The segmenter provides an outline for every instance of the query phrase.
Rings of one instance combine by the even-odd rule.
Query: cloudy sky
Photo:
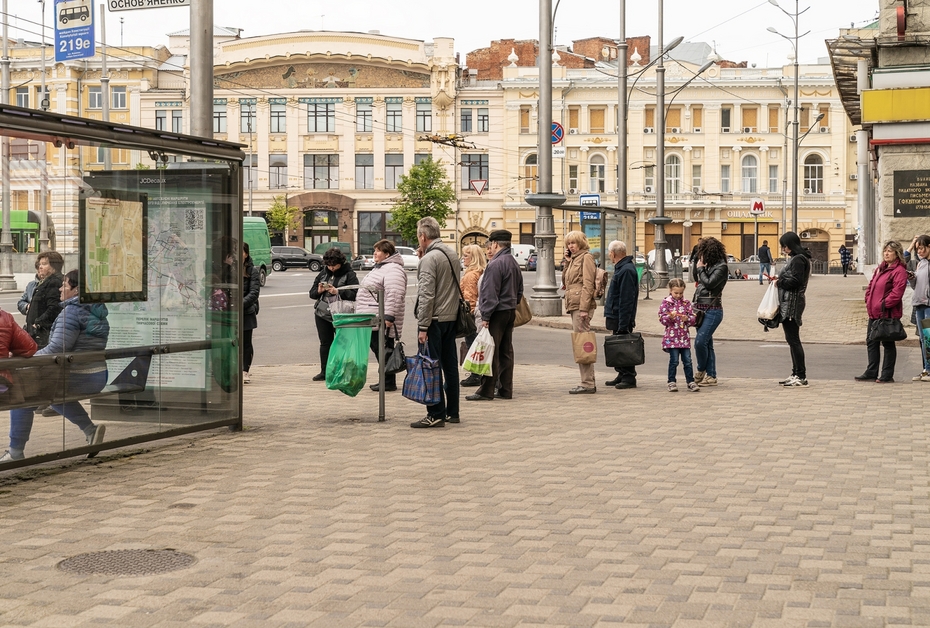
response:
[[[538,2],[534,0],[471,0],[462,4],[432,0],[339,0],[333,3],[316,0],[214,0],[215,24],[243,29],[243,37],[298,30],[379,31],[383,34],[428,41],[436,37],[453,37],[463,60],[466,53],[499,38],[538,39]],[[720,56],[733,61],[748,61],[761,67],[785,64],[792,45],[766,30],[770,25],[787,35],[793,35],[793,21],[767,0],[743,2],[731,0],[665,0],[665,40],[684,35],[685,40],[715,42]],[[879,0],[801,0],[799,9],[810,8],[801,15],[800,32],[811,31],[800,42],[800,62],[813,62],[827,55],[823,40],[837,36],[838,29],[869,22],[877,16]],[[110,45],[129,44],[168,44],[165,34],[189,27],[189,8],[165,8],[157,9],[108,12],[106,25]],[[570,44],[571,40],[591,36],[618,37],[619,0],[560,0],[555,21],[557,44]],[[41,13],[39,0],[9,0],[10,37],[39,40]],[[627,36],[657,35],[658,20],[656,2],[629,1],[627,13]],[[794,14],[796,0],[778,0],[781,5]],[[46,0],[46,23],[52,25],[52,0]],[[91,0],[98,9],[104,0]],[[51,39],[55,33],[47,26],[47,36]]]

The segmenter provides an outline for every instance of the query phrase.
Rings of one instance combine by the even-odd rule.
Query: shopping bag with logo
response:
[[[595,364],[597,357],[596,337],[594,332],[588,331],[586,332],[572,332],[572,343],[575,362],[579,364]]]
[[[429,405],[435,405],[441,400],[442,390],[441,367],[438,359],[434,359],[429,356],[428,345],[424,343],[419,346],[419,350],[416,356],[407,358],[407,374],[404,381],[402,392],[403,397],[420,404]]]
[[[466,356],[463,367],[466,371],[483,376],[490,376],[495,345],[488,328],[482,327],[471,346]]]

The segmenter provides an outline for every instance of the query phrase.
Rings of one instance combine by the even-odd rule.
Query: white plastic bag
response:
[[[495,345],[488,328],[482,327],[478,333],[476,338],[469,349],[464,362],[464,370],[473,373],[484,376],[490,376]]]
[[[758,309],[758,318],[764,320],[770,320],[774,319],[779,310],[778,290],[774,282],[770,282]]]

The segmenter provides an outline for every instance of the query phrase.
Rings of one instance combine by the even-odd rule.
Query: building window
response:
[[[692,107],[692,129],[695,133],[703,131],[703,110],[701,106]]]
[[[680,157],[676,155],[670,155],[666,157],[665,170],[665,194],[681,194],[681,189],[682,166]]]
[[[743,193],[753,194],[758,192],[758,161],[755,155],[746,155],[742,161],[742,184],[741,189]]]
[[[589,192],[598,193],[603,193],[606,189],[605,183],[606,175],[606,167],[604,157],[600,155],[593,155],[589,161]]]
[[[460,132],[464,133],[468,133],[472,132],[473,128],[472,109],[468,108],[465,108],[460,110]]]
[[[88,96],[88,109],[102,109],[102,88],[98,86],[89,87]]]
[[[823,160],[818,154],[812,154],[805,158],[804,165],[804,194],[823,194]]]
[[[309,154],[304,156],[304,189],[338,189],[339,185],[338,162],[338,155],[334,154]]]
[[[727,194],[730,193],[730,165],[721,165],[721,182],[720,180],[721,193]]]
[[[368,133],[372,132],[372,103],[368,102],[356,102],[356,131],[359,132]]]
[[[721,128],[722,132],[730,132],[731,126],[732,108],[726,107],[721,109]]]
[[[589,110],[590,133],[605,133],[605,109],[601,108],[593,108]]]
[[[768,165],[768,189],[769,193],[778,193],[778,165]]]
[[[479,108],[477,111],[477,129],[476,129],[478,133],[489,133],[489,108]]]
[[[20,87],[16,89],[16,106],[26,108],[30,107],[29,100],[29,87]]]
[[[172,110],[172,132],[180,134],[183,133],[183,110]]]
[[[287,160],[287,155],[281,154],[271,154],[269,157],[269,189],[282,189],[288,187],[288,182],[287,169],[288,165]]]
[[[466,154],[461,157],[462,170],[461,171],[462,176],[461,189],[466,190],[471,189],[471,181],[478,180],[488,180],[489,176],[489,160],[488,155],[482,154]]]
[[[534,153],[527,156],[524,162],[523,173],[523,186],[527,193],[537,193],[538,171],[538,160],[537,155]]]
[[[308,105],[308,133],[331,133],[335,131],[335,105],[331,103],[312,103]]]
[[[577,165],[570,165],[568,169],[568,184],[569,188],[577,191],[579,186],[578,179],[579,181],[578,170],[579,170]]]
[[[646,189],[646,193],[653,193],[654,188],[655,184],[655,166],[651,165],[644,168],[644,185]]]
[[[691,185],[693,193],[699,193],[702,188],[702,166],[698,164],[692,164],[692,180]]]
[[[155,110],[155,130],[160,131],[167,131],[167,110]]]
[[[243,172],[243,189],[257,189],[257,178],[258,174],[257,169],[257,155],[246,155],[243,161],[242,174]]]
[[[385,156],[385,189],[397,189],[400,178],[403,174],[404,166],[404,159],[402,154],[389,154]]]
[[[386,132],[391,133],[401,133],[403,128],[402,103],[388,102],[390,103],[386,103]]]
[[[801,133],[807,132],[810,128],[810,106],[802,106],[799,111],[799,121],[800,129],[799,129]]]
[[[415,166],[420,164],[428,159],[431,159],[432,155],[424,153],[419,153],[414,155],[414,164]]]
[[[529,106],[520,106],[519,116],[520,134],[529,134],[531,131],[530,121],[531,115],[531,110]]]
[[[355,189],[374,189],[374,156],[371,154],[355,154]]]
[[[743,131],[753,132],[757,132],[758,126],[758,109],[755,107],[746,107],[741,109]]]
[[[358,237],[359,253],[367,255],[373,253],[373,246],[378,240],[385,239],[392,242],[396,245],[406,245],[400,234],[388,228],[391,218],[391,212],[358,212]]]
[[[779,119],[779,113],[780,107],[776,105],[773,105],[768,107],[768,118],[769,116],[768,125],[769,129],[768,129],[770,133],[776,133],[780,132]]]
[[[431,103],[422,103],[418,102],[416,105],[416,132],[432,132],[431,107]]]
[[[830,105],[823,105],[819,107],[819,115],[823,116],[820,122],[820,127],[829,127],[830,121],[830,116],[829,118],[830,110]]]
[[[227,107],[225,103],[222,104],[214,104],[213,111],[213,133],[227,133]]]
[[[116,109],[126,109],[127,105],[126,86],[111,87],[111,108]]]
[[[272,103],[270,106],[270,133],[286,133],[286,103]]]
[[[569,134],[573,128],[577,134],[579,127],[579,121],[580,109],[577,107],[569,107],[568,120]]]
[[[250,134],[256,131],[256,121],[255,104],[249,103],[240,103],[240,133]]]

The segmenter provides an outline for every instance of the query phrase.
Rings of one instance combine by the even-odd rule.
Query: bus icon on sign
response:
[[[71,28],[82,25],[87,25],[91,18],[91,14],[89,6],[83,2],[67,2],[59,5],[58,18],[58,23],[61,28]],[[66,26],[71,22],[76,22],[70,26]]]

